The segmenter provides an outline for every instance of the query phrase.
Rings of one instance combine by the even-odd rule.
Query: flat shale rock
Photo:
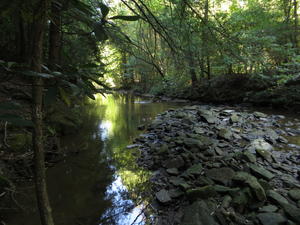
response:
[[[187,207],[186,208],[184,212],[184,217],[181,225],[220,225],[216,221],[212,215],[212,210],[210,210],[206,202],[204,201],[196,201],[191,205]]]
[[[231,168],[227,167],[222,167],[224,168],[216,168],[205,171],[207,172],[205,173],[207,177],[217,182],[219,182],[225,185],[229,185],[230,184],[233,177],[234,177],[235,173]]]
[[[255,175],[259,177],[261,177],[267,180],[271,180],[275,175],[270,172],[262,167],[258,166],[254,164],[250,164],[249,167],[254,174]]]
[[[170,202],[171,200],[171,198],[167,190],[163,189],[161,190],[155,194],[156,197],[158,201],[164,204]]]
[[[300,189],[293,189],[288,192],[289,195],[292,199],[297,201],[300,200]]]
[[[262,225],[284,225],[287,221],[288,220],[281,215],[282,214],[274,213],[261,213],[257,215],[257,216],[260,221]]]
[[[218,107],[204,106],[188,106],[181,109],[171,110],[161,114],[147,127],[148,133],[140,136],[132,147],[139,146],[141,153],[139,164],[150,170],[155,171],[150,180],[153,185],[150,191],[156,200],[157,218],[162,218],[163,224],[182,225],[291,225],[300,224],[300,171],[299,167],[300,153],[276,150],[288,148],[288,140],[281,136],[289,133],[293,128],[284,129],[277,121],[279,117],[271,116],[258,112],[250,113]]]

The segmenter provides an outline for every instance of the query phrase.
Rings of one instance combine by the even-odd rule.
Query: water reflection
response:
[[[136,149],[126,149],[127,145],[132,143],[133,139],[139,135],[137,128],[140,124],[149,122],[157,114],[177,105],[164,103],[153,103],[128,95],[110,95],[105,98],[99,95],[96,100],[87,104],[82,114],[84,125],[77,134],[65,137],[61,144],[68,151],[80,150],[78,154],[69,158],[65,161],[48,170],[48,180],[49,192],[55,220],[57,225],[96,225],[103,224],[116,225],[145,224],[144,220],[143,209],[147,203],[147,199],[141,199],[140,193],[146,190],[148,174],[136,165],[133,153]],[[26,208],[26,212],[15,213],[6,220],[7,224],[14,225],[39,225],[39,219],[35,204],[33,188],[29,190],[26,198],[19,200]]]

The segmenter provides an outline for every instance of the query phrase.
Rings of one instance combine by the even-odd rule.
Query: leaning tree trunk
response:
[[[42,225],[54,225],[51,209],[48,197],[46,182],[45,162],[43,136],[43,112],[42,108],[43,100],[43,79],[38,77],[34,78],[32,88],[32,97],[33,101],[32,106],[32,121],[34,125],[32,137],[32,141],[34,153],[35,179],[37,201]],[[48,12],[48,8],[49,0],[40,0],[38,3],[40,7],[35,15],[36,15],[35,21],[33,24],[33,36],[31,60],[31,69],[37,73],[41,72],[42,65],[43,51],[43,39],[45,31],[46,25],[46,16]]]

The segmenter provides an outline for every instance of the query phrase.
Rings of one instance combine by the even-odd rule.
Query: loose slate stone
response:
[[[173,159],[169,159],[164,162],[164,166],[167,168],[179,168],[183,166],[184,166],[184,159],[183,161],[182,157],[179,156]]]
[[[206,186],[197,188],[188,190],[187,192],[187,196],[191,201],[195,200],[199,198],[205,199],[211,197],[213,197],[217,195],[217,193],[212,185],[208,185]]]
[[[300,224],[300,209],[295,206],[290,204],[282,203],[281,205],[283,208],[285,212],[292,220],[298,222],[296,223]]]
[[[278,209],[278,207],[274,205],[266,205],[268,206],[264,206],[259,209],[259,212],[269,212],[267,213],[276,212]]]
[[[267,192],[267,196],[277,203],[278,204],[289,204],[288,200],[278,193],[272,190],[270,190]]]
[[[241,121],[241,117],[239,116],[235,113],[231,115],[233,116],[230,117],[230,122],[233,123],[237,123]]]
[[[200,175],[203,169],[202,165],[199,163],[200,164],[196,164],[187,169],[185,173],[188,175],[192,174],[195,175]]]
[[[171,200],[170,196],[167,190],[163,189],[161,190],[155,194],[158,201],[164,204],[170,202]]]
[[[272,156],[271,155],[268,151],[259,149],[258,150],[257,148],[256,153],[266,160],[267,161],[271,163],[273,162]]]
[[[169,194],[171,198],[177,198],[183,195],[184,193],[184,192],[178,189],[171,189],[170,191],[169,189]]]
[[[218,225],[214,218],[211,214],[212,214],[212,210],[210,210],[206,202],[204,201],[196,201],[191,205],[185,208],[184,216],[181,225]]]
[[[259,118],[263,118],[267,117],[267,115],[263,113],[259,112],[254,112],[253,114],[254,116]]]
[[[206,122],[210,124],[213,124],[219,121],[220,120],[216,117],[215,113],[211,112],[213,111],[207,110],[202,109],[198,111],[198,113],[201,119]]]
[[[223,128],[225,129],[220,129],[219,133],[218,134],[219,137],[221,138],[229,141],[232,140],[233,136],[233,133],[228,129],[227,129]]]
[[[245,151],[244,153],[243,151],[242,158],[243,159],[247,161],[248,162],[250,162],[255,163],[256,161],[256,156],[250,152],[249,151]]]
[[[187,147],[191,148],[195,148],[201,150],[205,150],[207,146],[200,141],[200,140],[192,138],[185,138],[184,137],[183,142]]]
[[[273,150],[273,149],[272,145],[271,145],[263,139],[261,138],[257,139],[256,139],[251,142],[249,147],[248,148],[250,152],[256,152],[254,151],[268,152],[272,150]]]
[[[266,199],[266,195],[265,192],[263,188],[259,183],[255,177],[245,172],[238,172],[234,177],[233,179],[239,181],[240,181],[248,185],[254,192],[258,200],[263,201],[267,200]]]
[[[258,166],[254,164],[250,164],[249,167],[254,174],[255,175],[259,176],[267,180],[272,180],[270,179],[274,178],[275,175],[274,175],[270,172],[262,167]]]
[[[166,170],[167,172],[168,173],[172,175],[178,175],[179,173],[178,169],[176,168],[170,168]]]
[[[288,193],[291,198],[297,201],[298,200],[300,200],[300,189],[293,189],[288,192]]]
[[[175,186],[179,186],[180,184],[185,183],[185,180],[183,178],[177,177],[173,177],[171,178],[170,179],[170,183],[171,183]]]
[[[287,219],[282,216],[281,214],[275,213],[261,213],[257,215],[258,218],[262,224],[263,225],[282,225],[286,223]]]
[[[206,171],[206,176],[211,179],[215,181],[219,182],[225,185],[231,184],[230,183],[231,181],[235,174],[235,173],[232,169],[227,167],[222,167],[224,168],[217,168],[211,169]]]

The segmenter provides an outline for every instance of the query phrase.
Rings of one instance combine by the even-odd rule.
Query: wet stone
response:
[[[293,189],[288,192],[289,195],[292,199],[298,201],[296,200],[300,200],[300,189]]]
[[[169,181],[171,181],[169,182],[175,186],[178,186],[183,183],[185,183],[185,180],[183,178],[179,177],[171,177]]]
[[[243,151],[242,158],[242,159],[246,160],[244,161],[255,163],[256,161],[256,156],[250,152],[249,151],[245,151],[244,153]]]
[[[263,113],[259,112],[254,112],[253,115],[258,118],[263,118],[267,117],[267,115]]]
[[[267,180],[272,180],[270,179],[274,178],[274,175],[270,172],[262,167],[258,166],[254,164],[250,164],[249,167],[253,173],[255,175],[263,178]]]
[[[267,161],[271,163],[272,162],[273,162],[272,156],[271,155],[268,151],[259,149],[257,149],[256,152],[257,154]]]
[[[193,201],[199,198],[204,199],[216,196],[217,194],[217,193],[212,185],[208,185],[206,186],[197,188],[188,190],[187,193],[187,197],[192,201]]]
[[[278,204],[289,204],[289,203],[286,198],[283,197],[283,196],[276,192],[272,190],[270,190],[267,192],[267,196]]]
[[[170,168],[166,170],[167,172],[168,173],[172,175],[178,175],[179,173],[178,169],[176,168]]]
[[[170,202],[171,200],[170,196],[167,190],[163,189],[161,190],[155,194],[158,201],[164,204]]]
[[[233,123],[237,123],[241,121],[241,117],[239,116],[235,113],[231,115],[233,116],[230,117],[230,122]]]
[[[219,121],[219,120],[213,112],[208,110],[200,110],[199,113],[201,119],[206,122],[210,124],[213,124]]]
[[[245,172],[237,172],[233,179],[237,181],[242,182],[246,184],[252,189],[256,196],[258,200],[263,201],[267,200],[266,199],[266,195],[265,192],[263,188],[259,183],[255,177]]]
[[[259,210],[259,212],[268,212],[268,213],[272,212],[276,212],[278,209],[278,207],[274,205],[268,205],[261,207]]]
[[[202,165],[199,163],[200,164],[196,164],[187,169],[185,173],[188,175],[190,174],[195,175],[200,175],[203,169]]]
[[[233,133],[228,129],[223,128],[222,130],[221,128],[218,134],[218,137],[222,139],[228,140],[228,141],[232,139],[233,137]]]
[[[183,142],[186,146],[190,148],[194,148],[202,150],[205,150],[206,147],[200,140],[192,138],[185,138],[184,137]]]
[[[179,168],[183,166],[184,166],[184,159],[183,161],[182,157],[179,156],[173,159],[169,159],[164,162],[164,166],[167,168]]]
[[[271,145],[263,139],[261,138],[257,139],[256,139],[251,142],[249,147],[248,148],[250,152],[261,151],[269,152],[269,151],[273,150],[273,149],[272,145]]]
[[[281,215],[282,214],[274,213],[261,213],[257,215],[258,218],[262,224],[263,225],[282,225],[288,220]]]
[[[207,172],[205,173],[207,177],[217,182],[219,182],[225,185],[226,185],[230,184],[233,177],[234,177],[235,173],[232,169],[227,167],[222,167],[224,168],[216,168],[205,171]]]
[[[210,210],[206,202],[204,201],[196,201],[191,205],[186,207],[184,214],[183,220],[181,224],[182,225],[218,225],[218,223],[217,223],[212,215],[212,210]]]
[[[184,193],[184,192],[178,189],[170,189],[169,192],[170,197],[172,198],[176,198],[181,197]]]

